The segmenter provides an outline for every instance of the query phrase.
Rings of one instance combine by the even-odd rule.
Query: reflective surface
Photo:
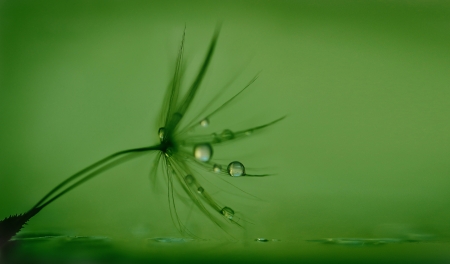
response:
[[[445,263],[448,259],[449,244],[432,242],[416,241],[407,241],[395,239],[347,239],[343,238],[318,240],[314,242],[300,241],[284,241],[277,239],[257,238],[252,240],[228,242],[223,241],[190,239],[175,237],[153,237],[145,239],[120,241],[104,237],[51,236],[21,238],[11,242],[2,254],[2,260],[6,263],[29,263],[30,259],[34,263],[83,263],[87,261],[91,263],[140,263],[157,262],[172,263],[187,262],[206,263],[210,261],[222,263],[246,263],[250,262],[267,263],[288,263],[292,261],[304,261],[316,263],[381,263]],[[331,241],[341,241],[339,244]],[[295,253],[291,250],[295,248]]]

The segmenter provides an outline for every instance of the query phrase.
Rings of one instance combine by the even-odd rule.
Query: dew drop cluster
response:
[[[213,153],[213,149],[211,145],[208,143],[200,143],[202,144],[197,144],[194,148],[194,156],[196,160],[205,163],[210,161],[212,157]],[[241,162],[237,161],[232,161],[227,167],[227,172],[230,176],[234,177],[245,176],[245,167]],[[213,167],[213,172],[217,173],[221,173],[222,171],[222,166],[218,164],[214,164]]]

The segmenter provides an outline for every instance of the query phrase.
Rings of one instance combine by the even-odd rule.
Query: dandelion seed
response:
[[[136,157],[149,152],[158,152],[151,171],[151,177],[162,177],[157,174],[159,164],[165,166],[163,170],[168,180],[169,201],[173,221],[181,232],[185,231],[191,234],[181,222],[176,209],[176,201],[174,197],[174,188],[181,186],[188,196],[201,212],[219,227],[224,228],[222,221],[216,217],[222,215],[226,221],[241,226],[236,222],[240,219],[235,217],[235,211],[229,207],[221,205],[221,202],[215,200],[201,185],[199,179],[190,166],[191,162],[207,166],[209,172],[212,164],[213,172],[217,174],[223,172],[221,165],[212,162],[213,150],[214,145],[236,140],[250,135],[279,121],[284,117],[263,125],[233,132],[230,128],[223,130],[220,134],[214,133],[207,135],[187,135],[183,133],[191,130],[193,126],[180,127],[180,123],[186,115],[201,85],[215,50],[218,34],[217,30],[211,41],[204,60],[199,68],[198,72],[185,94],[180,94],[183,72],[183,58],[185,33],[183,35],[175,66],[173,77],[167,89],[161,115],[160,127],[157,134],[159,141],[157,145],[119,151],[108,156],[79,171],[62,182],[49,192],[25,214],[12,216],[0,221],[0,248],[19,231],[26,222],[44,208],[70,191],[105,171]],[[219,111],[223,109],[255,81],[256,76],[239,92],[207,115],[202,112],[204,118],[194,124],[206,127],[210,125],[210,118]],[[228,174],[233,177],[244,176],[252,176],[259,177],[268,175],[254,175],[246,173],[244,165],[237,161],[232,161],[227,168]],[[193,152],[185,150],[190,147]]]

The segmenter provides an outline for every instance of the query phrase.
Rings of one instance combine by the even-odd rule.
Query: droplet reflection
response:
[[[221,211],[222,215],[224,215],[227,219],[231,220],[234,216],[234,210],[232,210],[232,209],[228,207],[223,207]]]
[[[186,175],[184,178],[185,182],[189,185],[192,185],[190,184],[194,183],[195,180],[192,175]]]
[[[240,176],[244,176],[245,174],[245,168],[243,164],[237,161],[233,161],[228,165],[227,170],[230,176],[236,177]]]
[[[221,139],[224,140],[229,140],[234,138],[234,134],[231,130],[227,129],[225,129],[221,134]]]
[[[207,118],[203,119],[201,122],[200,120],[200,125],[203,127],[208,127],[210,123],[209,119]]]
[[[220,173],[222,170],[222,166],[218,164],[214,164],[213,168],[213,172],[218,173]]]
[[[158,134],[159,138],[161,142],[164,140],[165,133],[165,129],[166,128],[162,127],[160,129],[159,127]]]
[[[199,161],[203,162],[207,162],[211,159],[213,152],[213,150],[210,144],[206,143],[202,143],[204,144],[199,144],[194,147],[194,157]]]

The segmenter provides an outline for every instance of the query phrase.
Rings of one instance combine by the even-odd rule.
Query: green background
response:
[[[210,183],[213,196],[237,212],[245,228],[230,227],[235,242],[226,242],[231,238],[194,209],[186,197],[177,196],[181,218],[190,229],[201,237],[216,242],[204,243],[191,242],[168,247],[143,246],[149,237],[180,237],[171,220],[163,178],[153,188],[148,178],[153,162],[153,155],[145,155],[99,176],[60,199],[31,220],[24,232],[52,232],[72,236],[103,236],[114,239],[98,257],[95,253],[77,256],[87,248],[69,246],[60,257],[101,258],[119,255],[116,259],[175,259],[258,260],[293,259],[326,260],[422,260],[449,261],[450,211],[450,139],[450,3],[446,1],[4,1],[0,5],[0,218],[27,210],[60,181],[87,165],[115,151],[157,144],[158,119],[166,86],[169,82],[183,31],[186,26],[186,85],[193,79],[218,22],[222,27],[213,61],[189,117],[193,118],[228,82],[235,81],[219,98],[223,102],[237,92],[259,72],[259,80],[211,120],[211,131],[238,130],[266,123],[286,114],[286,119],[254,137],[214,149],[216,158],[224,164],[232,160],[242,161],[250,172],[274,174],[264,178],[225,179],[243,192],[203,170],[198,172]],[[381,247],[326,245],[304,241],[324,238],[393,238],[417,242],[385,245]],[[10,257],[37,258],[34,254],[58,258],[58,246],[46,245],[20,249]],[[256,236],[281,240],[277,242],[255,243]]]

